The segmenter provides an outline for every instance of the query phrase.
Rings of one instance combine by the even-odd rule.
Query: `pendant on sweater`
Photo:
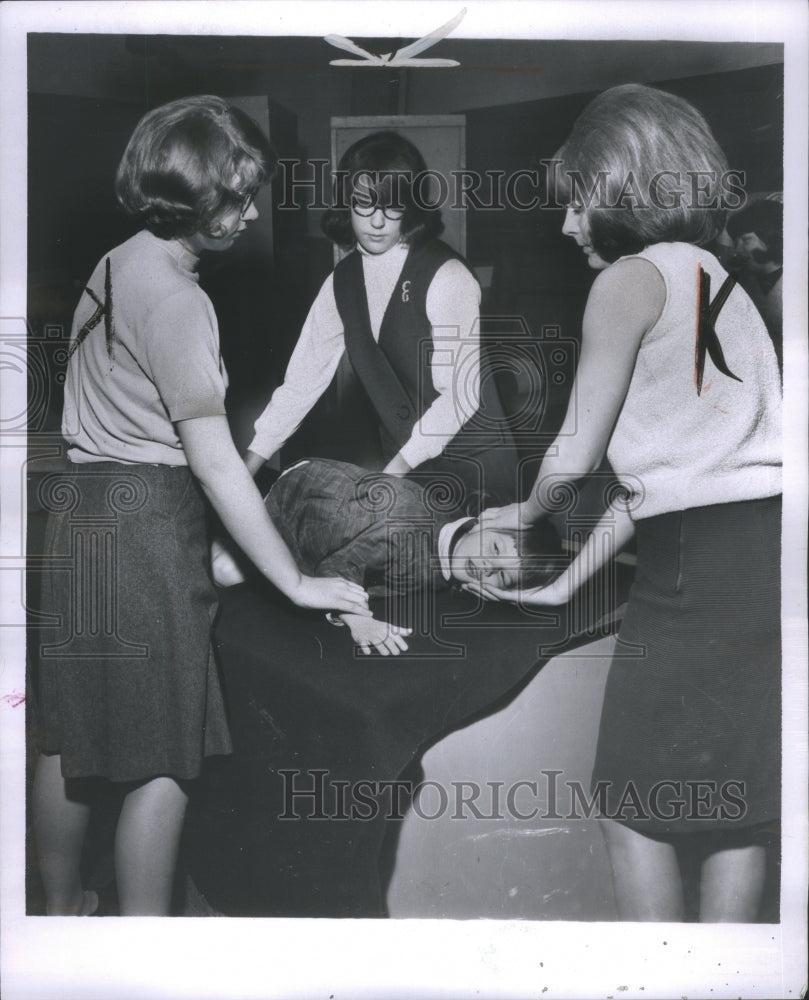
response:
[[[402,284],[402,302],[408,302],[410,297],[411,280],[405,280]]]

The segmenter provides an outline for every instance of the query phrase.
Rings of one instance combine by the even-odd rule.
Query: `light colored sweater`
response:
[[[736,285],[714,324],[728,368],[743,381],[738,382],[720,373],[706,354],[702,395],[697,395],[695,376],[695,348],[699,265],[711,276],[711,301],[728,275],[711,253],[689,243],[654,244],[636,256],[655,265],[665,282],[666,300],[660,318],[642,339],[629,388],[606,454],[618,477],[637,495],[633,518],[639,519],[677,510],[778,495],[781,491],[781,386],[775,353],[764,323],[746,293]]]
[[[108,351],[104,318],[97,318],[98,307],[92,296],[85,290],[74,317],[71,344],[88,321],[92,327],[71,357],[66,378],[62,431],[69,445],[68,457],[77,464],[102,461],[183,466],[188,463],[175,427],[176,420],[224,415],[227,377],[220,353],[218,327],[211,301],[199,286],[195,269],[198,259],[175,240],[162,240],[144,230],[110,252],[97,266],[87,285],[100,303],[104,304],[106,261],[110,261],[110,289],[113,338]]]

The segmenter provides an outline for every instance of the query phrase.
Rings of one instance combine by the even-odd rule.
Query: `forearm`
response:
[[[197,474],[204,493],[219,517],[226,531],[261,573],[284,593],[291,596],[300,584],[302,576],[286,545],[270,519],[260,495],[246,467],[234,450],[233,458],[215,468]]]
[[[334,300],[331,277],[323,286],[308,315],[286,370],[283,384],[275,390],[268,405],[256,421],[254,437],[248,451],[265,461],[278,451],[299,426],[331,382],[344,351],[344,342],[342,325]]]
[[[555,583],[570,596],[589,579],[597,574],[603,567],[609,563],[634,535],[634,523],[623,505],[617,502],[608,508],[573,560]]]
[[[190,468],[230,536],[263,575],[299,606],[331,609],[368,615],[367,594],[356,584],[341,578],[314,578],[302,574],[268,514],[258,490],[245,464],[236,451],[225,416],[193,418],[177,422],[178,433]]]
[[[319,398],[331,378],[314,376],[310,379],[294,371],[288,371],[283,385],[276,389],[268,405],[256,421],[254,428],[254,436],[250,443],[247,454],[253,454],[253,474],[286,443],[299,427]]]
[[[289,551],[268,515],[258,489],[234,446],[225,417],[191,419],[178,422],[177,427],[190,468],[227,532],[263,575],[290,597],[300,585],[302,576]]]
[[[248,471],[252,477],[255,477],[266,461],[265,457],[249,449],[248,449],[244,456],[244,463]]]
[[[451,389],[439,395],[414,427],[410,437],[397,454],[410,468],[414,468],[429,460],[438,457],[460,429],[463,423],[458,409],[455,405]]]
[[[438,271],[428,291],[426,307],[431,326],[432,352],[430,375],[437,396],[415,424],[410,438],[398,455],[413,468],[439,455],[480,406],[479,339],[479,288],[473,276],[458,261],[450,261]]]
[[[441,454],[467,421],[472,417],[479,407],[479,349],[477,341],[468,341],[461,345],[454,343],[451,348],[441,348],[441,341],[434,336],[434,358],[431,369],[433,385],[438,394],[414,426],[411,436],[400,450],[399,455],[412,468]]]
[[[549,492],[555,484],[574,482],[597,469],[601,462],[629,390],[641,341],[658,320],[666,298],[665,283],[656,268],[647,261],[635,259],[615,262],[598,276],[589,295],[583,319],[581,353],[564,423],[542,463],[536,484],[522,511],[523,519],[530,522],[549,509]]]
[[[542,462],[533,487],[521,506],[521,519],[526,523],[531,523],[545,516],[547,512],[558,508],[554,496],[555,492],[569,485],[575,488],[574,484],[597,470],[603,460],[605,448],[591,441],[580,441],[577,448],[567,437],[559,436],[549,450]]]

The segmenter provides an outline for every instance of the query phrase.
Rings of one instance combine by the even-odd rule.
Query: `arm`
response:
[[[255,435],[245,456],[245,463],[252,476],[280,448],[297,429],[331,382],[344,351],[344,341],[342,325],[334,298],[332,279],[330,275],[320,291],[308,315],[286,370],[283,384],[275,390],[268,405],[255,422]]]
[[[542,463],[535,486],[525,504],[525,514],[531,522],[544,514],[549,483],[553,481],[575,481],[597,469],[603,458],[616,421],[628,391],[641,341],[646,332],[657,322],[665,302],[665,287],[662,277],[654,266],[643,260],[631,259],[616,263],[601,273],[593,285],[585,310],[582,333],[582,351],[566,416],[557,439]]]
[[[364,655],[370,655],[372,649],[384,656],[395,655],[407,650],[408,646],[404,636],[409,636],[413,630],[397,626],[371,617],[345,613],[338,616],[348,626],[354,643],[359,646]]]
[[[642,337],[657,322],[665,302],[665,283],[654,265],[642,259],[618,261],[599,274],[589,294],[583,321],[581,355],[565,419],[558,435],[542,463],[533,490],[525,501],[488,514],[486,521],[498,526],[525,526],[543,517],[548,507],[548,490],[561,482],[573,482],[595,471],[600,465],[628,391]]]
[[[607,509],[579,552],[565,570],[547,586],[524,591],[516,590],[508,591],[490,587],[466,585],[464,589],[489,599],[516,602],[524,606],[554,606],[566,604],[580,587],[612,559],[634,534],[634,525],[622,501],[614,501],[612,505]]]
[[[379,620],[371,616],[348,613],[341,613],[338,618],[348,627],[354,643],[359,646],[364,655],[370,655],[372,649],[384,656],[395,655],[407,650],[408,646],[404,637],[410,635],[412,630]],[[219,541],[214,541],[212,548],[212,570],[215,582],[223,588],[244,582],[244,577],[233,555]]]
[[[431,378],[438,396],[415,424],[410,437],[384,471],[395,474],[404,473],[430,459],[438,456],[479,406],[479,312],[480,288],[473,275],[459,261],[451,260],[443,264],[434,277],[427,294],[426,309],[432,329],[434,349],[431,365]]]
[[[313,578],[302,575],[268,515],[260,495],[234,445],[225,416],[209,416],[177,421],[178,433],[191,469],[229,534],[265,577],[296,603],[304,607],[337,609],[359,614],[367,614],[367,595],[359,585],[337,578]]]
[[[245,466],[252,477],[255,477],[266,462],[270,456],[265,457],[255,452],[248,448],[245,454],[244,459]]]

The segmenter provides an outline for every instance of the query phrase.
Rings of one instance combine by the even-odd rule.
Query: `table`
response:
[[[559,609],[528,609],[484,602],[458,590],[410,596],[405,607],[374,607],[377,616],[414,625],[408,652],[396,658],[355,654],[347,629],[331,626],[323,616],[295,609],[268,586],[244,585],[223,592],[215,639],[224,680],[234,746],[233,756],[208,761],[200,794],[192,798],[183,853],[185,868],[210,905],[221,913],[238,916],[385,917],[385,891],[395,855],[397,829],[419,777],[419,759],[426,749],[454,729],[492,712],[514,697],[553,655],[609,633],[615,626],[631,574],[612,568],[587,586],[580,598]]]

